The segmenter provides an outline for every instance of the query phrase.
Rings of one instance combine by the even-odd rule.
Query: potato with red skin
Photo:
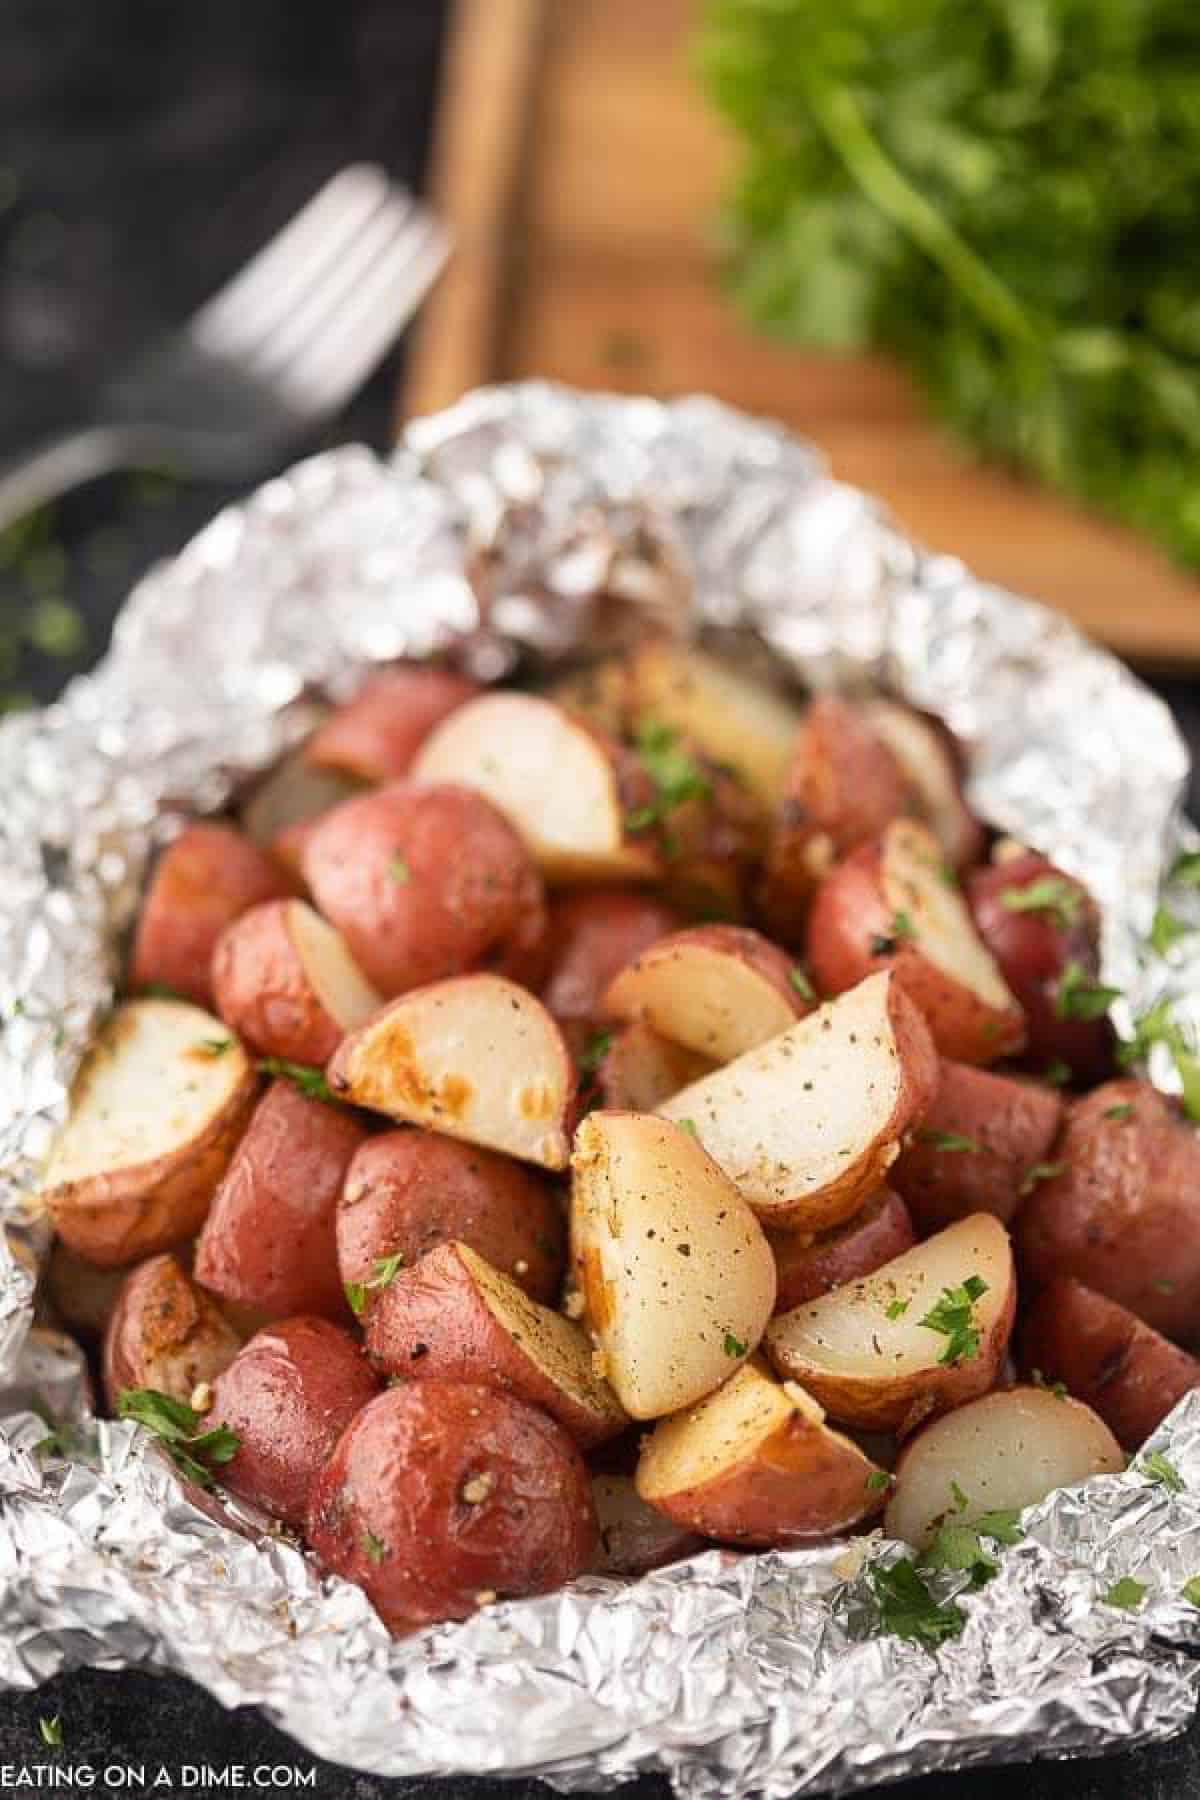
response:
[[[116,1298],[105,1333],[102,1357],[103,1386],[109,1408],[115,1412],[120,1391],[131,1388],[151,1388],[187,1402],[198,1384],[214,1382],[239,1351],[242,1341],[212,1299],[187,1274],[175,1256],[166,1252],[152,1257],[129,1272]]]
[[[1090,983],[1100,980],[1100,912],[1084,885],[1036,852],[1027,852],[974,871],[967,879],[966,892],[977,929],[1023,1009],[1027,1024],[1026,1061],[1037,1070],[1061,1060],[1070,1070],[1073,1081],[1083,1086],[1103,1079],[1112,1071],[1115,1037],[1108,1017],[1088,1019],[1061,1016],[1058,1005],[1061,977],[1069,964],[1076,964]],[[1010,904],[1045,882],[1056,884],[1049,905],[1036,908]]]
[[[318,910],[338,929],[363,973],[385,998],[472,969],[485,967],[529,984],[537,980],[544,951],[545,905],[541,878],[514,829],[486,799],[466,788],[398,783],[344,801],[316,824],[303,849],[305,876]]]
[[[338,1269],[335,1224],[337,1202],[352,1158],[368,1135],[361,1121],[347,1110],[303,1095],[289,1080],[274,1081],[258,1104],[212,1203],[196,1249],[195,1278],[223,1301],[235,1304],[260,1323],[307,1311],[341,1322],[350,1316]]]
[[[792,1023],[814,1010],[817,1002],[806,977],[791,955],[753,929],[712,922],[675,932],[651,945],[617,973],[604,993],[604,1013],[632,1022],[641,1021],[670,1040],[718,1063],[728,1062],[787,1030]]]
[[[652,1112],[686,1086],[712,1071],[712,1061],[664,1038],[640,1021],[601,1036],[602,1053],[594,1071],[594,1091],[605,1110]]]
[[[286,870],[233,827],[226,823],[203,821],[191,824],[161,853],[143,901],[135,932],[129,970],[129,986],[138,991],[157,984],[207,1007],[212,1001],[210,967],[214,946],[225,927],[251,907],[295,891]]]
[[[550,901],[547,949],[549,971],[540,991],[543,1002],[559,1021],[592,1021],[603,1017],[602,998],[612,978],[654,941],[678,929],[682,922],[678,914],[653,895],[631,888],[586,888],[556,896]]]
[[[783,1312],[835,1288],[865,1277],[914,1246],[916,1237],[906,1204],[890,1187],[883,1186],[867,1200],[861,1210],[840,1225],[811,1237],[805,1233],[768,1232],[768,1239],[775,1257],[778,1279],[775,1312]]]
[[[820,883],[809,910],[806,938],[806,964],[818,990],[838,995],[876,969],[887,968],[924,1015],[940,1054],[966,1063],[987,1064],[1019,1052],[1025,1045],[1025,1016],[980,937],[958,890],[947,882],[945,858],[933,834],[913,820],[901,819],[890,825],[881,837],[857,848]]]
[[[443,1621],[463,1619],[494,1598],[514,1598],[554,1591],[589,1567],[599,1537],[587,1471],[578,1451],[562,1428],[534,1407],[475,1383],[421,1382],[395,1386],[369,1403],[349,1426],[313,1486],[306,1536],[325,1568],[361,1586],[386,1626],[397,1636]]]
[[[303,1529],[312,1487],[353,1418],[378,1394],[380,1385],[352,1334],[322,1317],[299,1315],[274,1323],[254,1335],[216,1380],[212,1408],[205,1414],[204,1427],[228,1426],[240,1441],[233,1458],[218,1469],[221,1484],[288,1524]]]
[[[1020,1333],[1020,1365],[1025,1376],[1061,1382],[1072,1395],[1086,1402],[1101,1417],[1125,1449],[1133,1452],[1147,1439],[1184,1395],[1200,1385],[1200,1362],[1141,1321],[1132,1312],[1074,1280],[1061,1277],[1038,1292]]]
[[[1162,1334],[1195,1344],[1200,1338],[1200,1137],[1176,1108],[1145,1081],[1123,1079],[1106,1083],[1069,1104],[1054,1156],[1055,1171],[1038,1180],[1022,1204],[1015,1221],[1015,1241],[1022,1274],[1033,1283],[1046,1284],[1058,1277],[1072,1277],[1121,1304]]]
[[[251,909],[224,930],[213,953],[212,980],[218,1013],[240,1038],[262,1054],[312,1065],[324,1065],[347,1033],[363,1023],[384,1004],[357,967],[337,933],[306,902],[292,899],[267,902]]]
[[[668,1565],[707,1549],[705,1542],[693,1532],[677,1524],[639,1497],[631,1474],[600,1472],[592,1476],[592,1493],[599,1526],[599,1548],[589,1573],[627,1577],[636,1576]]]
[[[1031,1170],[1050,1161],[1063,1112],[1062,1098],[1056,1091],[1033,1082],[943,1059],[940,1065],[939,1088],[921,1123],[888,1176],[905,1201],[917,1229],[925,1235],[974,1212],[990,1212],[1007,1225],[1019,1207],[1022,1188]]]
[[[367,1284],[383,1261],[398,1255],[407,1269],[440,1244],[460,1240],[510,1277],[534,1300],[552,1304],[560,1288],[565,1258],[565,1224],[561,1204],[547,1180],[510,1158],[418,1127],[406,1127],[371,1137],[354,1153],[337,1206],[336,1223],[338,1263],[343,1284]]]
[[[427,734],[454,710],[483,691],[477,683],[450,670],[417,664],[402,664],[375,674],[351,700],[338,707],[317,729],[304,748],[305,760],[311,767],[334,770],[369,783],[382,783],[406,775]]]

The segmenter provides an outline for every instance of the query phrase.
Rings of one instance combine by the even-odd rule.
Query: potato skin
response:
[[[164,850],[158,861],[145,894],[134,937],[129,970],[129,986],[135,990],[159,983],[207,1008],[212,1004],[210,965],[217,938],[229,923],[251,907],[269,899],[285,897],[295,890],[286,870],[232,826],[217,822],[197,822],[189,826]]]
[[[315,1481],[306,1535],[324,1566],[361,1586],[387,1627],[397,1636],[440,1621],[465,1618],[492,1597],[511,1598],[553,1591],[584,1570],[595,1553],[598,1534],[588,1475],[580,1455],[562,1428],[536,1409],[477,1384],[425,1382],[395,1386],[369,1403],[350,1425]]]
[[[1020,1188],[1029,1170],[1049,1160],[1064,1110],[1061,1095],[1046,1086],[943,1059],[938,1089],[921,1125],[890,1172],[890,1180],[903,1197],[918,1231],[925,1235],[972,1213],[989,1212],[1007,1224],[1020,1206]],[[939,1147],[934,1135],[968,1139],[979,1147],[975,1150]]]
[[[1055,1061],[1066,1062],[1076,1083],[1086,1085],[1102,1080],[1112,1072],[1115,1037],[1108,1017],[1091,1020],[1061,1017],[1055,1008],[1059,982],[1067,963],[1076,961],[1090,979],[1099,979],[1101,914],[1085,887],[1038,853],[1031,852],[973,872],[967,879],[966,894],[978,930],[1026,1014],[1027,1031],[1026,1059],[1031,1067],[1042,1068]],[[1017,911],[1005,906],[1002,896],[1048,877],[1064,883],[1079,897],[1079,917],[1068,924],[1049,911]]]
[[[1090,1404],[1128,1452],[1138,1449],[1185,1394],[1200,1385],[1200,1362],[1121,1306],[1072,1279],[1062,1277],[1041,1290],[1028,1313],[1020,1339],[1020,1364],[1023,1372],[1061,1381],[1072,1395]]]
[[[838,995],[878,969],[892,969],[897,981],[925,1017],[940,1055],[971,1064],[986,1064],[1019,1052],[1025,1043],[1024,1017],[1018,1006],[995,1007],[929,959],[916,942],[891,937],[894,915],[885,900],[881,871],[882,851],[878,840],[857,848],[819,884],[808,914],[805,961],[819,991]],[[895,946],[876,950],[877,943]]]
[[[212,1408],[205,1418],[205,1426],[228,1425],[240,1439],[240,1449],[219,1471],[221,1484],[293,1526],[304,1527],[312,1485],[352,1420],[379,1392],[379,1384],[352,1334],[322,1317],[297,1316],[265,1328],[252,1338],[216,1380]]]
[[[549,972],[540,992],[543,1002],[559,1021],[596,1020],[603,1016],[602,998],[611,978],[653,942],[680,927],[680,916],[657,898],[634,889],[580,889],[553,899],[549,908],[548,954]]]
[[[400,1254],[407,1269],[440,1244],[461,1240],[522,1287],[533,1299],[551,1305],[557,1296],[565,1262],[565,1223],[561,1206],[548,1182],[507,1156],[415,1127],[404,1127],[370,1138],[357,1149],[348,1169],[336,1213],[337,1254],[342,1283],[364,1283],[370,1279],[380,1259]]]
[[[663,1567],[706,1549],[704,1541],[691,1530],[680,1526],[640,1498],[631,1475],[623,1473],[593,1473],[592,1493],[599,1526],[599,1547],[590,1573],[629,1577]]]
[[[382,671],[369,679],[357,695],[334,711],[316,730],[305,747],[304,757],[309,766],[335,770],[371,783],[389,781],[405,775],[424,739],[432,729],[459,706],[483,691],[479,684],[454,672],[425,665],[407,664]]]
[[[290,923],[294,909],[289,901],[272,901],[251,909],[225,929],[213,952],[212,980],[217,1010],[239,1037],[261,1053],[312,1065],[324,1065],[332,1056],[345,1033],[321,1001],[310,980]]]
[[[1200,1138],[1172,1105],[1146,1082],[1123,1079],[1106,1083],[1070,1104],[1054,1156],[1062,1171],[1037,1183],[1022,1205],[1016,1219],[1015,1238],[1021,1271],[1039,1285],[1069,1275],[1124,1306],[1162,1334],[1192,1343],[1200,1336]]]
[[[258,1105],[214,1199],[197,1244],[195,1278],[219,1297],[254,1309],[273,1319],[310,1311],[340,1322],[350,1317],[337,1265],[335,1213],[339,1194],[354,1153],[366,1139],[366,1128],[348,1111],[302,1095],[289,1081],[274,1081]]]
[[[843,1223],[810,1239],[803,1233],[768,1232],[768,1239],[776,1260],[778,1283],[775,1312],[782,1312],[871,1273],[917,1243],[910,1214],[899,1194],[886,1185],[869,1198],[860,1211]]]
[[[109,1408],[115,1412],[120,1391],[127,1388],[150,1387],[187,1402],[198,1383],[214,1382],[239,1351],[241,1340],[210,1297],[189,1278],[175,1256],[161,1253],[140,1264],[128,1274],[116,1299],[105,1334],[102,1355],[103,1388]]]
[[[340,932],[363,973],[385,998],[471,969],[486,967],[530,985],[537,980],[544,951],[545,907],[541,877],[512,827],[483,796],[463,788],[399,782],[341,803],[316,823],[303,848],[304,873],[318,908]]]

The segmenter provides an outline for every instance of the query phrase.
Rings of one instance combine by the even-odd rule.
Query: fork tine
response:
[[[384,170],[374,165],[357,163],[336,173],[253,259],[193,315],[186,328],[189,336],[212,354],[237,357],[246,353],[250,345],[291,309],[295,295],[337,258],[393,190]]]
[[[379,258],[350,300],[307,347],[306,353],[276,378],[297,403],[314,412],[334,412],[372,370],[420,305],[446,259],[449,247],[447,235],[432,217],[423,216],[417,228],[405,233]]]

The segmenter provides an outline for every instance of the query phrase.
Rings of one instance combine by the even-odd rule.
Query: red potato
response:
[[[411,767],[415,782],[453,783],[483,795],[514,827],[549,882],[566,883],[654,879],[659,860],[650,840],[636,836],[626,824],[637,798],[625,790],[627,759],[604,735],[546,699],[512,692],[491,692],[461,707],[431,733]]]
[[[318,910],[336,927],[365,976],[385,998],[483,964],[530,981],[539,973],[545,930],[544,898],[540,878],[513,829],[488,801],[462,787],[423,787],[401,782],[347,800],[317,823],[304,848],[304,872]]]
[[[67,1122],[56,1140],[44,1175],[42,1197],[60,1238],[72,1250],[103,1269],[120,1266],[180,1243],[199,1230],[258,1092],[255,1074],[243,1051],[217,1018],[183,1001],[142,1000],[121,1005],[106,1021],[73,1082]]]
[[[1088,982],[1099,981],[1101,915],[1084,886],[1037,853],[1025,851],[973,872],[967,880],[967,895],[977,929],[1025,1013],[1027,1024],[1026,1060],[1037,1069],[1061,1060],[1081,1086],[1100,1081],[1112,1071],[1115,1037],[1109,1018],[1063,1017],[1059,1009],[1061,978],[1069,965],[1075,964]],[[1033,905],[1042,896],[1047,904]]]
[[[336,771],[368,783],[383,783],[405,775],[429,732],[458,707],[482,692],[478,683],[451,671],[423,665],[405,664],[376,673],[350,701],[336,709],[317,729],[304,748],[305,760],[311,767]]]
[[[524,989],[498,976],[479,974],[433,984],[403,996],[342,1042],[327,1070],[331,1087],[349,1100],[402,1122],[422,1125],[554,1170],[566,1167],[569,1153],[568,1131],[575,1105],[575,1072],[561,1032],[543,1005]]]
[[[461,1620],[492,1600],[539,1594],[559,1588],[589,1566],[599,1539],[587,1472],[577,1449],[559,1425],[535,1408],[478,1384],[421,1382],[394,1387],[371,1402],[351,1423],[315,1481],[306,1535],[325,1567],[361,1586],[387,1627],[397,1636],[443,1620]]]
[[[694,754],[689,757],[704,788],[690,798],[670,806],[652,829],[663,858],[661,893],[687,917],[703,923],[715,920],[742,921],[750,917],[767,839],[767,816],[755,794],[730,770]],[[677,748],[688,756],[686,744]]]
[[[275,854],[278,842],[300,827],[313,821],[359,791],[358,783],[338,774],[314,768],[306,762],[304,749],[300,749],[283,758],[252,789],[239,805],[238,816],[241,827],[254,844]]]
[[[216,1194],[197,1243],[195,1279],[223,1300],[249,1309],[259,1323],[309,1311],[341,1322],[349,1316],[337,1262],[335,1217],[338,1198],[352,1158],[368,1134],[361,1122],[344,1109],[305,1096],[287,1080],[273,1082],[259,1103]]]
[[[188,826],[161,854],[149,883],[135,931],[129,970],[129,985],[135,990],[158,984],[205,1007],[212,1003],[210,971],[213,950],[223,929],[252,906],[288,895],[293,889],[286,870],[229,824],[201,821]]]
[[[1008,1225],[1018,1208],[1029,1173],[1050,1160],[1063,1112],[1062,1096],[1048,1087],[943,1059],[937,1092],[922,1122],[891,1171],[890,1180],[904,1198],[918,1230],[926,1234],[973,1212],[989,1212]]]
[[[304,1528],[312,1486],[334,1453],[343,1432],[379,1391],[379,1384],[352,1334],[322,1317],[297,1316],[280,1321],[256,1333],[216,1380],[212,1406],[204,1421],[207,1429],[223,1423],[239,1438],[239,1449],[218,1471],[222,1485],[294,1527]]]
[[[886,1534],[920,1548],[926,1546],[944,1524],[967,1524],[990,1512],[1017,1511],[1037,1503],[1056,1489],[1082,1483],[1099,1474],[1120,1472],[1126,1464],[1120,1448],[1102,1420],[1088,1407],[1035,1387],[1016,1387],[984,1395],[925,1426],[901,1452],[885,1520]]]
[[[913,810],[911,788],[891,750],[868,722],[862,707],[835,695],[822,695],[810,702],[796,734],[784,796],[771,823],[760,903],[770,928],[789,944],[802,941],[804,915],[813,890],[837,860],[862,843],[880,835],[892,821]]]
[[[308,844],[323,815],[319,814],[311,818],[298,821],[280,831],[270,842],[268,848],[273,858],[289,871],[299,889],[305,887],[304,860]]]
[[[659,1422],[643,1447],[636,1474],[638,1495],[677,1523],[719,1541],[755,1547],[785,1547],[848,1529],[880,1508],[888,1485],[881,1472],[850,1439],[826,1427],[821,1407],[792,1382],[777,1383],[758,1359],[751,1360],[722,1387],[692,1408]]]
[[[117,1297],[105,1332],[102,1360],[103,1384],[108,1407],[115,1413],[120,1391],[132,1388],[151,1388],[187,1403],[198,1385],[213,1383],[241,1348],[241,1340],[212,1299],[191,1280],[175,1256],[162,1253],[143,1262],[128,1274]]]
[[[651,1112],[685,1087],[711,1071],[710,1060],[669,1041],[642,1023],[634,1023],[612,1034],[595,1073],[595,1086],[605,1109],[618,1111]]]
[[[1025,1197],[1016,1221],[1016,1244],[1023,1274],[1039,1285],[1069,1275],[1118,1302],[1164,1335],[1195,1343],[1200,1337],[1200,1137],[1174,1106],[1147,1083],[1126,1078],[1103,1085],[1068,1105],[1064,1126],[1054,1152],[1054,1165]]]
[[[564,1269],[565,1224],[559,1199],[545,1179],[511,1159],[424,1129],[404,1128],[371,1137],[353,1154],[335,1215],[338,1259],[342,1283],[365,1285],[377,1276],[380,1264],[398,1255],[409,1269],[437,1245],[459,1240],[513,1279],[532,1299],[548,1304],[557,1297]]]
[[[779,1374],[797,1381],[839,1422],[872,1430],[909,1431],[927,1415],[961,1405],[992,1387],[1006,1352],[1015,1312],[1016,1282],[1008,1233],[991,1215],[981,1214],[956,1223],[862,1279],[776,1317],[767,1331],[764,1349]],[[973,1279],[984,1284],[969,1306],[946,1302],[946,1294]]]
[[[908,819],[891,825],[879,840],[859,847],[824,879],[814,897],[807,922],[807,965],[819,990],[839,994],[874,970],[888,968],[924,1015],[940,1054],[960,1061],[983,1065],[1021,1051],[1025,1040],[1024,1016],[991,955],[981,941],[959,892],[946,882],[943,851],[926,828]]]
[[[680,927],[680,917],[659,899],[637,890],[613,888],[609,889],[583,889],[553,897],[550,904],[547,949],[549,972],[540,990],[543,1002],[559,1021],[572,1020],[593,1021],[602,1016],[602,998],[612,978],[649,945]]]
[[[791,956],[753,930],[714,923],[673,933],[644,950],[608,984],[601,1010],[608,1016],[646,1023],[660,1035],[718,1063],[728,1062],[783,1032],[816,1005],[810,986]]]
[[[402,1271],[376,1294],[366,1326],[366,1344],[373,1363],[386,1374],[402,1378],[481,1382],[537,1406],[557,1420],[583,1449],[620,1434],[629,1422],[607,1382],[594,1373],[591,1346],[581,1329],[559,1314],[534,1302],[511,1280],[461,1243],[448,1243],[429,1252],[413,1269]]]
[[[1074,1280],[1061,1277],[1038,1292],[1020,1333],[1021,1365],[1024,1374],[1063,1383],[1074,1396],[1093,1407],[1126,1450],[1137,1450],[1185,1394],[1200,1385],[1200,1362],[1137,1318],[1132,1312]]]
[[[942,722],[909,707],[886,700],[875,700],[865,704],[866,721],[892,752],[917,799],[916,810],[937,839],[948,862],[959,871],[978,861],[984,850],[985,832],[966,804],[962,780],[962,757],[959,745]]]
[[[735,1184],[763,1222],[779,1229],[821,1231],[850,1218],[883,1180],[911,1126],[922,1117],[936,1085],[937,1062],[926,1024],[895,978],[885,973],[872,977],[762,1045],[677,1093],[658,1109],[665,1118],[689,1122],[704,1147]]]
[[[599,1527],[599,1546],[589,1573],[630,1578],[668,1565],[706,1549],[702,1540],[694,1533],[681,1527],[639,1497],[631,1475],[604,1473],[592,1477],[592,1496]]]
[[[882,1187],[848,1220],[826,1232],[815,1235],[779,1232],[768,1235],[776,1263],[778,1280],[776,1312],[782,1312],[867,1275],[912,1248],[916,1241],[911,1219],[903,1200],[890,1187]]]
[[[301,900],[270,901],[245,913],[222,933],[213,954],[212,981],[218,1013],[242,1039],[261,1053],[307,1064],[325,1064],[347,1032],[358,1027],[384,1004],[362,974],[340,937],[311,907]]]

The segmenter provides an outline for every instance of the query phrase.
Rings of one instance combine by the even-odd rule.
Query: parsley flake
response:
[[[613,1032],[606,1030],[597,1030],[590,1035],[579,1055],[578,1064],[580,1074],[589,1077],[594,1075],[607,1055],[613,1041]]]
[[[881,1469],[875,1469],[867,1477],[865,1483],[866,1492],[877,1492],[882,1491],[890,1487],[893,1478],[890,1473]]]
[[[1192,1605],[1200,1608],[1200,1576],[1190,1578],[1181,1589],[1181,1596]]]
[[[406,885],[411,880],[411,868],[403,856],[397,854],[392,857],[387,865],[387,872],[390,878],[399,885]]]
[[[1156,909],[1148,938],[1149,945],[1159,956],[1166,956],[1176,943],[1188,934],[1191,928],[1178,919],[1166,908],[1160,905]]]
[[[1150,1481],[1165,1488],[1170,1492],[1183,1492],[1186,1485],[1174,1465],[1161,1452],[1153,1451],[1145,1454],[1135,1466],[1138,1472],[1143,1474]]]
[[[679,746],[675,730],[668,725],[648,719],[639,722],[634,734],[638,757],[655,790],[654,800],[630,811],[625,818],[626,829],[632,833],[643,831],[663,821],[671,811],[690,800],[711,798],[712,784],[695,759]]]
[[[151,1388],[123,1389],[118,1395],[117,1412],[119,1418],[134,1420],[158,1436],[180,1471],[185,1477],[206,1488],[213,1486],[210,1464],[220,1465],[229,1462],[240,1448],[240,1438],[225,1425],[204,1428],[203,1416],[186,1403]]]
[[[1137,1610],[1141,1606],[1147,1591],[1147,1586],[1130,1577],[1122,1577],[1110,1587],[1101,1598],[1103,1604],[1125,1610]]]
[[[370,1276],[361,1282],[345,1283],[344,1288],[347,1301],[356,1317],[361,1318],[365,1312],[368,1293],[386,1288],[393,1282],[404,1264],[404,1255],[398,1252],[388,1256],[376,1258]]]
[[[817,996],[811,981],[803,967],[799,964],[791,966],[788,977],[791,987],[805,1000],[811,1002],[815,1001]]]
[[[894,914],[886,934],[873,934],[870,940],[871,955],[886,956],[893,954],[901,942],[916,938],[916,929],[908,912],[900,908]]]
[[[1050,1393],[1060,1400],[1067,1399],[1068,1391],[1064,1383],[1058,1380],[1050,1381],[1040,1368],[1034,1367],[1031,1372],[1031,1377],[1033,1385]]]
[[[1059,1017],[1090,1021],[1104,1017],[1113,1002],[1121,997],[1121,989],[1095,982],[1079,961],[1072,959],[1064,967],[1055,996],[1055,1011]]]
[[[1134,1106],[1130,1103],[1120,1103],[1106,1109],[1102,1115],[1105,1119],[1118,1122],[1125,1122],[1134,1116]]]
[[[1060,928],[1068,929],[1078,923],[1083,903],[1083,895],[1076,885],[1059,875],[1048,875],[1037,879],[1022,888],[1015,887],[1003,890],[999,896],[1000,905],[1010,912],[1046,912]]]
[[[725,1332],[723,1343],[724,1355],[733,1358],[740,1358],[746,1355],[748,1348],[748,1344],[739,1340],[733,1333]]]
[[[1031,1166],[1026,1172],[1018,1188],[1018,1196],[1027,1196],[1041,1181],[1053,1178],[1062,1172],[1064,1166],[1062,1162],[1043,1162]]]
[[[56,1714],[48,1718],[41,1715],[38,1720],[38,1726],[39,1734],[43,1742],[47,1747],[56,1749],[62,1747],[64,1742],[62,1725],[60,1715]]]
[[[1188,886],[1200,886],[1200,851],[1184,851],[1177,856],[1168,873],[1168,880]]]
[[[911,1559],[902,1558],[889,1566],[875,1565],[868,1570],[868,1579],[877,1603],[881,1630],[891,1635],[917,1642],[930,1649],[960,1635],[965,1625],[965,1616],[956,1606],[937,1602]]]
[[[944,1288],[937,1302],[919,1322],[921,1326],[946,1336],[948,1341],[938,1359],[940,1364],[951,1366],[973,1359],[978,1355],[981,1333],[974,1321],[972,1309],[975,1301],[988,1291],[988,1284],[976,1275],[957,1286]]]
[[[686,1118],[682,1118],[676,1121],[678,1127],[694,1137],[698,1137],[697,1128],[695,1122],[691,1117]]]
[[[947,1132],[931,1129],[920,1129],[917,1134],[919,1141],[928,1143],[939,1152],[954,1153],[980,1153],[983,1147],[972,1138],[951,1132]]]
[[[885,1309],[885,1315],[889,1321],[893,1321],[903,1316],[907,1311],[911,1303],[911,1299],[903,1300],[894,1298]]]
[[[304,1064],[277,1057],[267,1057],[259,1060],[257,1067],[259,1072],[270,1077],[289,1080],[305,1097],[333,1104],[340,1104],[338,1097],[330,1087],[323,1070],[316,1066]]]
[[[227,1053],[232,1048],[234,1040],[230,1037],[221,1039],[213,1038],[201,1040],[194,1046],[194,1053],[213,1060],[218,1059]]]
[[[378,1565],[383,1562],[387,1554],[387,1547],[384,1541],[378,1537],[368,1529],[364,1528],[361,1537],[361,1542],[364,1553],[373,1564]]]
[[[1120,1045],[1117,1054],[1122,1066],[1128,1066],[1147,1057],[1155,1044],[1162,1043],[1171,1056],[1180,1079],[1184,1112],[1194,1122],[1200,1122],[1200,1059],[1190,1035],[1171,1015],[1170,1002],[1165,998],[1159,1001],[1135,1022],[1133,1037]]]
[[[1057,1087],[1069,1085],[1073,1078],[1073,1072],[1070,1066],[1064,1060],[1056,1058],[1049,1063],[1043,1072],[1042,1079],[1049,1085]]]

